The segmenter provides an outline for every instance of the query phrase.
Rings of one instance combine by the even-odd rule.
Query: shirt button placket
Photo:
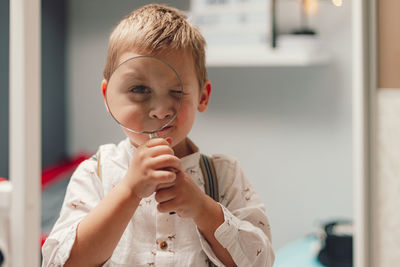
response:
[[[173,254],[174,247],[173,240],[169,240],[169,236],[173,234],[175,230],[175,217],[178,215],[171,215],[167,213],[161,213],[157,212],[156,217],[156,243],[158,252],[155,257],[156,257],[156,266],[166,266],[164,267],[174,266],[174,252]]]
[[[160,248],[163,250],[166,250],[168,247],[168,243],[166,241],[162,241],[160,244]]]

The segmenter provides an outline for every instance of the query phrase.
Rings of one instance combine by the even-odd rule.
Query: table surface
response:
[[[276,255],[274,267],[324,267],[316,258],[317,251],[317,247],[319,242],[315,236],[306,236],[306,237],[293,241],[281,248],[276,251]]]

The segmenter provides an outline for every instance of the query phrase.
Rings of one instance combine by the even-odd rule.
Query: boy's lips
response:
[[[161,134],[163,134],[170,130],[170,129],[174,127],[171,125],[169,125],[167,126],[158,132]]]

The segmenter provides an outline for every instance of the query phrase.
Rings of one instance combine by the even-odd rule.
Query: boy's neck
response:
[[[194,153],[198,151],[198,149],[192,142],[192,141],[187,138],[185,138],[185,139],[175,146],[173,148],[175,154],[178,158],[182,158],[186,156]]]

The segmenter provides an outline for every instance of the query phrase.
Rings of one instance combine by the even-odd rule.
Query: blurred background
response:
[[[236,31],[231,42],[218,43],[205,28],[205,35],[210,34],[208,66],[208,72],[213,88],[210,106],[207,112],[198,116],[190,136],[205,154],[223,153],[236,157],[264,203],[271,224],[274,248],[278,250],[297,240],[316,232],[317,228],[324,222],[335,219],[353,219],[352,143],[351,10],[350,1],[317,1],[277,0],[276,5],[276,27],[272,30],[271,2],[266,1],[265,18],[260,23],[265,23],[265,39],[258,39],[258,44],[252,44],[250,39],[238,45],[235,38],[242,40],[247,37]],[[94,154],[99,145],[112,142],[116,143],[124,137],[122,132],[105,110],[100,88],[110,32],[122,17],[132,10],[153,1],[59,0],[42,0],[42,165],[44,169],[81,155]],[[8,1],[0,1],[0,78],[3,84],[0,95],[0,177],[8,177],[8,53],[9,46],[7,38],[9,28]],[[197,19],[202,16],[201,7],[188,0],[169,0],[164,3],[190,12],[191,18],[201,24]],[[233,51],[217,60],[211,56],[224,49]],[[210,5],[226,4],[231,1],[196,1]],[[252,57],[259,52],[266,59],[255,64]],[[313,30],[295,35],[291,33],[300,29]],[[277,36],[275,50],[271,48],[273,36]],[[306,14],[303,8],[308,3]]]

